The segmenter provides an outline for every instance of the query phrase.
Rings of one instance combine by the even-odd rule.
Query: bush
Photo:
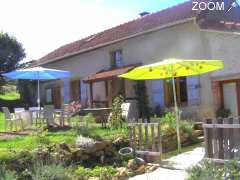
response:
[[[33,178],[33,180],[66,180],[70,179],[70,177],[67,173],[67,171],[62,165],[58,164],[44,165],[39,164],[35,167],[35,171],[32,176]]]
[[[13,171],[6,170],[6,169],[2,164],[0,167],[0,180],[12,180],[16,179],[16,173]]]
[[[176,117],[175,113],[171,112],[169,112],[165,114],[164,117],[160,118],[161,126],[165,128],[161,129],[166,132],[169,132],[169,130],[173,130],[174,129],[175,131],[176,127]],[[186,133],[190,135],[188,136],[192,136],[193,127],[194,127],[193,123],[190,122],[185,120],[180,120],[180,130],[184,133]]]
[[[166,124],[173,128],[176,128],[176,116],[174,112],[169,112],[167,113],[161,118],[160,119],[161,124],[164,124],[162,125]]]
[[[94,123],[96,121],[93,115],[91,114],[93,113],[88,113],[87,115],[83,117],[83,121],[85,122],[85,127],[88,128],[89,126],[89,124]]]
[[[190,180],[211,180],[230,179],[237,179],[240,177],[240,173],[239,168],[236,162],[237,161],[232,161],[221,166],[219,164],[218,166],[215,164],[208,161],[203,161],[197,165],[187,170],[188,175],[187,179]]]
[[[222,108],[221,108],[217,110],[216,115],[217,117],[226,118],[230,116],[231,114],[230,110]]]
[[[116,173],[117,172],[116,169],[111,166],[96,166],[92,169],[82,167],[84,166],[79,166],[78,169],[75,170],[75,173],[79,179],[83,180],[88,179],[91,177],[99,177],[100,180],[105,180],[112,179]]]
[[[123,98],[120,94],[120,96],[116,96],[113,100],[112,109],[112,113],[110,121],[110,124],[112,128],[118,128],[122,127],[123,120],[122,117],[122,111],[121,106],[123,103]]]

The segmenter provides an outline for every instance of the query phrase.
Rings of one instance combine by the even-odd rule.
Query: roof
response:
[[[130,65],[122,67],[116,68],[114,69],[101,71],[95,74],[90,75],[86,77],[82,80],[87,83],[92,82],[97,82],[113,78],[113,77],[117,77],[117,76],[128,72],[138,66],[140,65],[138,64],[133,64],[135,65]]]
[[[159,27],[176,22],[190,18],[194,18],[194,14],[192,10],[192,1],[188,1],[186,2],[161,11],[147,15],[126,23],[120,25],[104,31],[88,37],[74,42],[63,46],[55,50],[43,57],[38,60],[38,63],[42,64],[54,61],[58,59],[61,59],[67,56],[82,52],[90,48],[98,47],[105,44],[126,38],[127,37],[136,35],[153,29]]]

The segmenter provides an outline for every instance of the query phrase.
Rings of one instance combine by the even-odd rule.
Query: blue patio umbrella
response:
[[[70,71],[66,71],[54,69],[50,69],[41,67],[36,67],[32,68],[22,69],[17,70],[7,73],[1,74],[4,76],[11,79],[20,79],[37,80],[38,82],[38,96],[37,101],[39,109],[40,107],[40,80],[50,80],[66,78],[71,77],[71,73]]]

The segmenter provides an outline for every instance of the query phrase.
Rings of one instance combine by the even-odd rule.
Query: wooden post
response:
[[[213,150],[212,143],[212,133],[211,129],[205,128],[204,127],[204,132],[205,148],[205,157],[207,158],[211,158],[213,157],[213,153],[212,148]],[[206,119],[205,122],[207,124],[211,124],[212,120],[210,119]]]
[[[224,155],[223,140],[223,129],[219,128],[218,129],[217,133],[218,139],[219,151],[218,155],[218,159],[224,159]],[[217,121],[218,124],[223,124],[223,119],[222,118],[218,118]]]
[[[140,124],[138,124],[138,130],[139,144],[139,148],[141,151],[142,147],[142,125]]]
[[[133,147],[134,155],[135,155],[136,148],[135,141],[136,141],[135,138],[136,137],[135,126],[133,126],[133,144],[132,149]]]
[[[235,129],[230,129],[228,130],[229,134],[228,132],[229,146],[229,158],[232,159],[234,158],[234,152],[232,151],[234,147],[235,143],[234,141],[234,137],[233,134],[234,136],[233,131]],[[228,122],[230,123],[228,124],[233,124],[233,117],[230,117]]]
[[[151,124],[151,128],[152,138],[152,151],[155,151],[155,139],[154,128],[154,124]]]
[[[160,124],[159,122],[157,127],[158,129],[158,150],[160,153],[160,160],[162,160],[162,149],[161,136],[160,128]]]
[[[223,138],[224,143],[223,141],[223,145],[224,149],[223,147],[224,151],[224,159],[227,159],[229,157],[228,154],[229,156],[228,151],[228,132],[229,130],[225,128],[223,130],[224,137]],[[228,124],[229,119],[228,118],[224,118],[223,123],[224,124]]]
[[[149,149],[149,145],[148,134],[148,126],[149,128],[148,123],[145,123],[145,150],[147,151]]]
[[[219,150],[218,146],[218,142],[217,144],[218,140],[218,138],[217,134],[218,136],[217,132],[218,134],[217,129],[218,128],[214,127],[212,129],[213,139],[212,137],[213,145],[213,157],[217,159],[218,157]],[[212,123],[215,124],[217,124],[217,120],[215,119],[213,119]]]
[[[93,83],[91,81],[89,85],[90,85],[90,107],[93,108]]]

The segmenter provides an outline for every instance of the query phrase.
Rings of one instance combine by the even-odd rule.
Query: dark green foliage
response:
[[[17,41],[15,37],[12,37],[5,33],[0,32],[0,65],[1,63],[0,70],[0,74],[11,71],[15,69],[19,66],[19,62],[25,58],[25,53],[23,48],[21,44]],[[0,75],[0,89],[1,91],[1,87],[5,84],[5,82],[4,78]]]
[[[37,81],[25,80],[18,80],[17,88],[20,94],[20,98],[23,103],[25,107],[36,106],[37,106],[36,99],[37,99],[36,94],[37,96]]]
[[[111,117],[110,124],[112,128],[118,128],[122,127],[123,120],[122,117],[122,112],[121,105],[122,105],[124,101],[123,102],[123,98],[120,94],[119,96],[116,96],[113,100],[112,109],[112,113]]]
[[[216,115],[218,117],[225,118],[229,117],[231,113],[230,110],[222,108],[221,108],[217,110]]]
[[[136,85],[134,87],[136,96],[138,103],[138,107],[139,117],[143,119],[141,120],[147,119],[149,122],[150,118],[150,112],[149,103],[145,81],[136,81]]]

